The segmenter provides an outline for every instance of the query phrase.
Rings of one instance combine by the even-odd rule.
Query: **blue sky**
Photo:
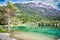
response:
[[[53,5],[55,8],[60,9],[60,0],[0,0],[0,5],[2,5],[6,4],[7,1],[9,1],[13,3],[18,2],[25,2],[34,1],[38,2],[39,1],[49,4]]]

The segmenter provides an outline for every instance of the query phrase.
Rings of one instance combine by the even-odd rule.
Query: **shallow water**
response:
[[[47,34],[47,36],[43,34],[39,34],[31,32],[17,32],[17,34],[16,32],[14,36],[18,38],[20,38],[24,40],[56,40],[55,36],[48,36]]]
[[[24,27],[24,26],[20,26],[15,28],[14,27],[12,29],[19,32],[28,32],[26,34],[28,33],[28,35],[31,35],[31,37],[34,37],[34,36],[32,36],[32,34],[35,34],[35,36],[37,36],[36,38],[37,38],[37,40],[40,38],[41,40],[45,39],[46,36],[46,40],[57,40],[58,38],[60,38],[60,29],[57,29],[57,28],[49,28],[49,27],[43,27],[43,28],[35,27],[35,28],[31,28],[31,27]],[[32,34],[29,34],[29,33],[32,33]],[[41,36],[43,39],[41,39]],[[24,33],[23,34],[24,34]],[[39,35],[38,35],[39,34]],[[26,36],[26,35],[25,35]],[[38,35],[38,36],[37,35]],[[38,38],[37,37],[38,37]],[[35,39],[34,40],[35,40]]]

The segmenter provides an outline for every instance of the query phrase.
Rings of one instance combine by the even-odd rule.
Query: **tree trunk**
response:
[[[12,16],[8,15],[8,33],[12,32],[11,31],[11,17]]]

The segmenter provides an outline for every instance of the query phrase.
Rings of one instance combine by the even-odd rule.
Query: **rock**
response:
[[[9,34],[0,33],[0,40],[11,40],[11,38],[7,35]]]
[[[16,40],[18,39],[12,38],[12,40]]]
[[[56,39],[59,40],[60,40],[60,39]]]

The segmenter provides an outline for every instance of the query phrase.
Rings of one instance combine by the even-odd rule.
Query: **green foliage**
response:
[[[20,12],[17,7],[16,7],[11,3],[8,2],[6,6],[1,6],[0,9],[0,25],[5,24],[7,24],[8,20],[8,16],[10,16],[10,18],[17,17],[18,14],[19,16],[19,12]],[[4,23],[3,24],[3,22],[4,22]]]
[[[38,8],[28,5],[28,4],[17,3],[15,4],[14,5],[19,8],[20,12],[20,14],[18,18],[19,19],[21,20],[19,21],[23,20],[23,23],[30,22],[38,23],[39,21],[39,23],[48,24],[46,25],[51,24],[49,25],[53,24],[52,25],[55,23],[56,23],[56,20],[54,20],[52,19],[54,18],[49,15],[50,17],[51,18],[45,17],[47,14],[48,13],[46,13],[39,12]],[[53,13],[48,12],[50,13],[48,14],[54,15]],[[59,24],[60,24],[60,21],[58,20],[57,21],[58,21],[57,23]],[[48,9],[47,11],[49,11]],[[43,15],[45,14],[45,16]],[[56,18],[59,19],[58,18],[60,17]],[[45,10],[45,9],[44,8],[44,10]],[[55,17],[56,16],[54,16],[54,17]]]
[[[45,17],[42,15],[43,14],[37,11],[36,9],[29,7],[28,5],[16,4],[15,5],[11,3],[9,1],[6,6],[2,6],[2,7],[0,7],[1,10],[2,10],[2,12],[0,12],[0,26],[3,23],[3,24],[7,24],[7,22],[8,21],[7,18],[8,18],[8,13],[11,16],[11,18],[13,20],[12,22],[13,24],[14,20],[18,21],[19,22],[22,21],[22,23],[30,22],[30,23],[38,23],[39,22],[39,23],[42,23],[41,25],[43,24],[49,25],[50,24],[50,25],[56,23],[56,21],[55,20],[49,19]],[[57,22],[58,23],[60,24],[60,21]],[[28,6],[28,7],[27,7]],[[13,18],[13,19],[12,18]],[[4,22],[4,23],[3,22]]]
[[[7,32],[7,27],[6,26],[0,25],[0,32],[4,32],[3,33]]]

